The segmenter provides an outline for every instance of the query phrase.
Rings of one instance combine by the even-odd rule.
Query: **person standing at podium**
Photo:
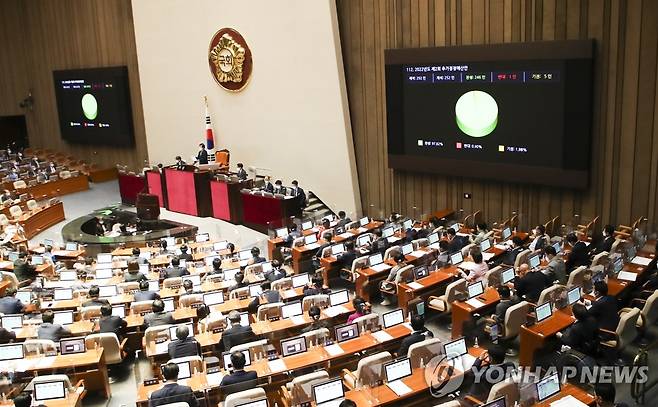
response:
[[[239,180],[242,181],[246,180],[248,177],[248,175],[245,169],[244,168],[243,163],[238,163],[237,166],[238,169],[236,174]]]
[[[207,165],[208,163],[208,153],[203,142],[199,144],[200,149],[196,157],[196,161],[197,161],[199,165]]]
[[[302,207],[305,207],[306,199],[306,195],[303,189],[298,186],[298,181],[293,179],[292,184],[292,196],[293,196],[297,197],[299,202]]]
[[[181,156],[177,156],[176,155],[175,160],[176,158],[175,169],[180,170],[184,170],[186,166],[186,162],[182,160],[182,158]]]

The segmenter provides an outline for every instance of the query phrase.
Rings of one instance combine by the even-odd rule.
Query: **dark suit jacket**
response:
[[[354,251],[347,251],[341,254],[340,254],[338,258],[337,259],[340,266],[341,267],[351,269],[352,264],[353,262],[357,257],[357,253]]]
[[[547,278],[543,273],[535,271],[537,272],[529,272],[523,277],[517,277],[514,285],[518,296],[520,297],[524,296],[529,302],[536,303],[543,289],[545,289],[547,285]]]
[[[520,247],[516,247],[502,255],[502,263],[510,265],[514,265],[516,258],[518,254],[525,250],[523,246],[518,246]]]
[[[286,277],[286,272],[280,269],[273,269],[264,274],[264,278],[269,281],[272,282]]]
[[[273,193],[274,189],[274,185],[270,182],[266,182],[264,185],[263,190],[266,192]]]
[[[242,370],[240,371],[235,371],[229,375],[225,376],[222,380],[220,386],[228,386],[247,381],[252,380],[257,380],[257,373],[254,371],[246,371]]]
[[[69,330],[58,324],[46,323],[42,323],[39,327],[37,333],[37,339],[48,339],[53,341],[57,343],[63,338],[71,336],[71,332]]]
[[[0,298],[0,313],[7,314],[18,314],[23,312],[24,304],[18,299],[14,297],[5,296],[5,297]]]
[[[448,252],[453,253],[459,251],[466,245],[466,242],[459,236],[455,236],[449,243],[448,248]]]
[[[175,340],[171,341],[168,345],[168,350],[169,358],[171,359],[190,356],[194,356],[201,355],[201,347],[199,343],[193,338],[188,337],[183,340]]]
[[[479,377],[483,378],[477,382],[474,382],[471,386],[468,393],[469,394],[480,400],[486,400],[493,385],[506,379],[515,368],[514,363],[507,362],[497,365],[487,365],[482,368],[482,360],[478,358],[473,364],[472,369],[480,369],[484,373]],[[494,371],[503,371],[507,373],[504,375],[500,375],[496,373],[489,374],[485,371],[492,368],[497,369]]]
[[[109,304],[108,300],[99,298],[95,298],[97,299],[92,299],[87,301],[82,304],[82,308],[83,307],[102,306],[103,305]]]
[[[509,300],[501,300],[496,306],[495,311],[495,315],[498,323],[503,324],[504,324],[506,313],[509,308],[514,304],[511,299]]]
[[[0,327],[0,344],[7,344],[16,340],[16,334],[12,331],[10,331],[4,328]]]
[[[14,267],[13,271],[17,278],[20,283],[27,280],[32,280],[36,277],[37,273],[36,268],[34,265],[28,263],[21,259],[19,259],[14,262]]]
[[[167,267],[165,270],[165,278],[180,277],[187,275],[189,275],[189,271],[185,268],[181,267]]]
[[[604,296],[593,302],[591,307],[589,310],[589,314],[595,319],[598,324],[598,327],[615,332],[620,319],[618,315],[618,307],[617,300],[611,296]]]
[[[237,176],[239,179],[240,180],[245,180],[248,178],[248,174],[246,170],[243,169],[245,168],[242,168],[237,171]]]
[[[189,253],[180,253],[182,254],[178,256],[180,259],[188,261],[193,261],[193,255]]]
[[[573,349],[591,356],[596,350],[598,343],[598,330],[596,325],[596,321],[592,318],[588,318],[587,320],[581,321],[577,321],[565,331],[561,338],[561,342]]]
[[[297,187],[295,196],[298,197],[300,204],[303,208],[305,205],[306,199],[306,195],[303,189],[299,187]],[[295,191],[293,188],[293,192]]]
[[[183,386],[176,383],[167,383],[160,389],[153,392],[150,397],[149,402],[149,407],[152,407],[164,405],[176,402],[187,402],[190,407],[198,407],[198,403],[191,388],[187,386]]]
[[[588,249],[587,245],[583,242],[579,240],[572,248],[565,263],[566,267],[567,273],[570,273],[574,269],[580,266],[585,265],[589,265],[590,261],[589,260]]]
[[[208,154],[207,150],[203,149],[198,152],[197,157],[196,157],[199,164],[203,165],[208,164]]]
[[[427,339],[433,338],[434,336],[432,332],[426,329],[420,331],[415,331],[409,336],[402,340],[401,345],[398,351],[398,357],[406,357],[410,346],[416,343],[421,342]]]
[[[613,244],[615,240],[615,238],[611,236],[608,236],[608,237],[601,241],[600,241],[593,252],[594,255],[598,254],[605,251],[606,252],[610,253]]]
[[[99,320],[99,332],[104,333],[115,333],[118,338],[122,338],[126,328],[127,322],[121,318],[117,316],[112,315],[107,317],[101,317]]]
[[[256,340],[258,339],[250,326],[245,327],[238,325],[227,329],[223,332],[220,343],[224,345],[223,346],[225,351],[230,351],[231,348],[236,345],[246,343]]]
[[[134,273],[126,272],[124,275],[124,281],[127,282],[140,282],[144,280],[147,280],[147,278],[143,273],[139,272]]]
[[[139,291],[134,293],[134,302],[145,301],[152,301],[158,298],[159,298],[159,294],[157,292],[149,291]]]
[[[148,327],[152,327],[161,325],[174,324],[175,320],[170,312],[164,312],[156,313],[152,312],[144,316],[144,324]]]

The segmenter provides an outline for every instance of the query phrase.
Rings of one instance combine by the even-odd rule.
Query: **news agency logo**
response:
[[[429,363],[425,366],[424,375],[431,394],[435,398],[441,398],[457,391],[463,383],[464,379],[463,368],[460,358],[455,358],[449,359],[444,355],[438,355],[431,359]]]

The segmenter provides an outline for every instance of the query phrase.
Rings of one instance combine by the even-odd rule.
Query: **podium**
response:
[[[253,192],[243,190],[241,193],[243,212],[243,225],[259,231],[263,233],[267,233],[268,229],[273,229],[287,225],[288,219],[292,216],[300,216],[302,211],[300,201],[295,197],[282,197],[262,192]]]
[[[159,170],[150,170],[145,172],[146,176],[147,192],[158,197],[159,207],[165,207],[166,197],[166,190],[164,184],[164,178]]]
[[[166,208],[169,210],[194,216],[207,217],[212,215],[212,208],[210,192],[210,183],[211,173],[204,171],[188,170],[190,169],[180,170],[172,168],[165,168],[164,173],[165,187],[167,192],[166,203]]]
[[[230,222],[236,224],[242,223],[243,218],[243,213],[240,194],[241,188],[253,188],[253,180],[240,181],[235,178],[220,175],[218,179],[210,181],[210,190],[212,201],[212,217]]]
[[[136,204],[138,218],[145,220],[158,220],[160,213],[160,208],[158,198],[159,197],[155,195],[141,193],[137,195]]]
[[[133,174],[120,173],[118,176],[118,180],[120,192],[121,199],[122,203],[130,205],[134,205],[137,199],[137,195],[143,191],[145,187],[146,182],[144,177]]]

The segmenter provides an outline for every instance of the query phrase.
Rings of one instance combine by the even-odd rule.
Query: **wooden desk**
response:
[[[572,324],[576,320],[571,313],[570,307],[555,311],[552,316],[545,320],[530,327],[521,325],[519,337],[520,343],[519,366],[525,366],[530,367],[534,366],[534,357],[536,352],[544,347],[547,341],[551,339],[556,333],[563,330]]]
[[[393,266],[388,262],[382,263],[387,265],[387,267],[379,272],[368,267],[366,268],[357,270],[357,276],[355,282],[355,287],[356,295],[364,299],[369,302],[371,301],[372,292],[378,291],[380,282],[384,280],[388,275]]]
[[[59,179],[55,181],[50,181],[20,190],[23,193],[29,193],[36,197],[40,198],[42,197],[46,198],[64,195],[72,193],[84,191],[89,189],[89,182],[87,176],[83,175],[78,176],[65,179]]]
[[[354,401],[359,407],[364,406],[373,406],[400,405],[417,404],[422,402],[422,405],[427,405],[429,400],[436,401],[432,397],[425,375],[425,368],[414,368],[411,376],[401,379],[412,391],[401,397],[394,392],[385,384],[367,389],[351,390],[345,393],[345,398]],[[469,354],[475,357],[479,356],[485,349],[483,348],[469,348]],[[465,373],[455,368],[452,377],[456,377]]]
[[[562,385],[561,391],[557,394],[541,402],[533,404],[536,407],[550,407],[551,403],[555,402],[569,395],[577,399],[583,403],[589,406],[596,406],[596,398],[579,387],[569,383]]]
[[[36,269],[37,273],[42,274],[52,274],[54,271],[53,266],[45,263],[40,265],[36,266]],[[11,271],[13,271],[14,267],[14,263],[12,261],[4,260],[0,260],[0,270]]]
[[[80,321],[76,321],[72,324],[66,327],[71,331],[73,336],[85,336],[93,332],[95,325],[94,323],[88,320],[82,320]],[[37,338],[38,325],[24,325],[23,328],[16,332],[16,341],[23,341],[27,339]]]
[[[32,239],[32,238],[46,229],[66,219],[62,202],[59,202],[53,205],[48,205],[40,208],[34,212],[30,213],[23,213],[17,221],[20,223],[24,230],[25,235],[28,239]]]
[[[496,289],[492,287],[488,287],[483,294],[475,298],[482,302],[482,305],[478,307],[474,307],[463,301],[457,301],[453,302],[452,311],[452,338],[456,339],[463,336],[463,326],[465,322],[471,320],[474,313],[482,313],[485,309],[489,309],[497,304],[501,300]]]
[[[82,389],[82,392],[75,391],[73,392],[69,392],[65,399],[51,400],[47,400],[40,403],[46,407],[77,407],[83,405],[83,399],[86,394],[86,390]],[[0,401],[0,407],[12,407],[15,405],[11,399],[6,401]]]
[[[399,283],[397,287],[398,306],[404,310],[405,316],[408,312],[408,302],[416,298],[426,298],[435,293],[441,286],[446,284],[453,280],[458,274],[459,270],[457,267],[449,266],[451,267],[436,270],[431,272],[427,277],[414,281],[423,286],[416,288],[412,285],[405,283]]]

